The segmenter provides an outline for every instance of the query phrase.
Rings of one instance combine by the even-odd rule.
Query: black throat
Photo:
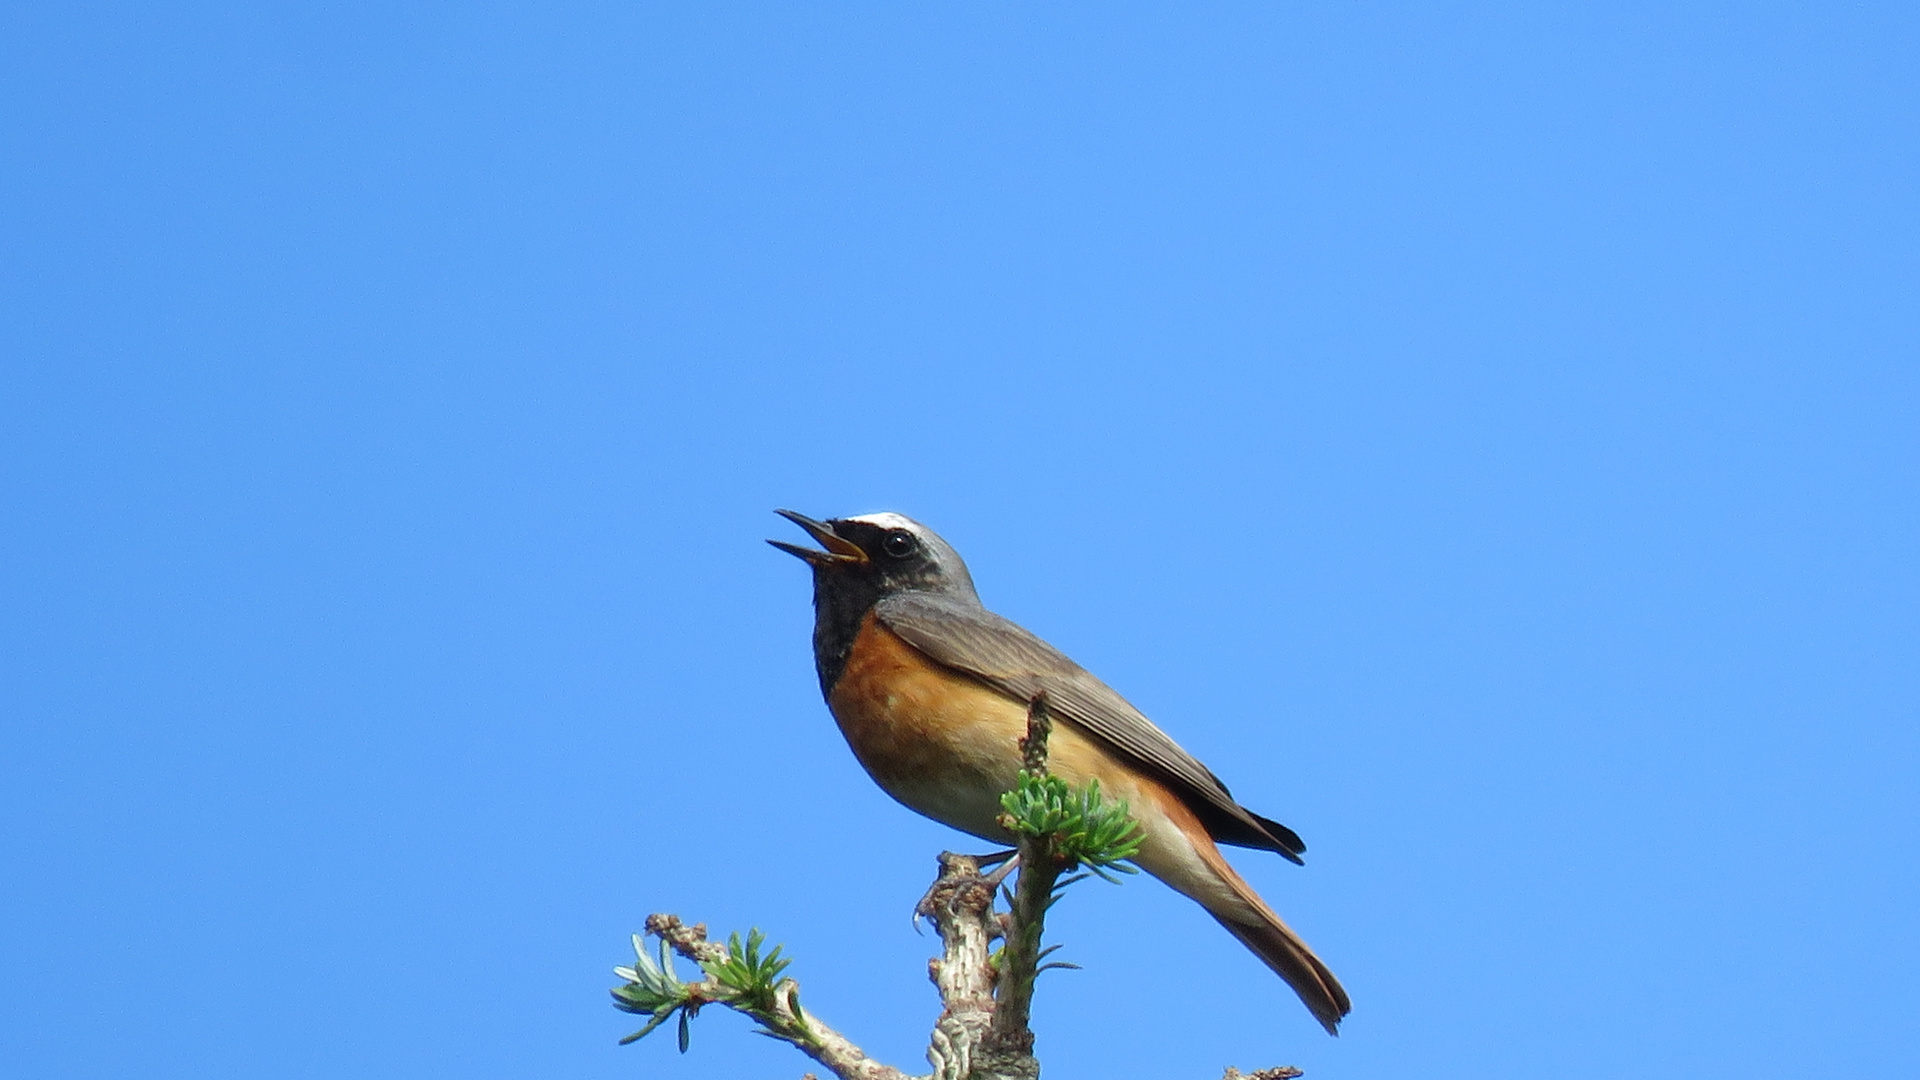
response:
[[[844,671],[852,646],[866,616],[877,604],[883,592],[879,582],[864,575],[845,574],[832,567],[816,567],[814,571],[814,602],[816,617],[813,640],[817,672],[823,695],[828,697]]]

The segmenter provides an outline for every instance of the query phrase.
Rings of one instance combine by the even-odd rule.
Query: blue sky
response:
[[[662,909],[784,942],[812,1007],[882,1057],[915,1068],[935,1003],[908,915],[943,847],[972,843],[893,805],[860,774],[817,696],[803,569],[760,541],[793,532],[768,511],[912,513],[962,550],[989,605],[1053,640],[1144,708],[1256,808],[1304,834],[1308,866],[1243,852],[1236,862],[1344,978],[1356,1010],[1337,1041],[1202,913],[1151,881],[1077,886],[1052,928],[1082,971],[1047,976],[1035,1015],[1049,1076],[1199,1077],[1291,1061],[1317,1080],[1454,1073],[1477,1077],[1888,1077],[1912,1068],[1920,1003],[1920,727],[1915,720],[1918,17],[1896,4],[1279,4],[1159,5],[16,5],[0,17],[0,565],[1,1073],[26,1077],[795,1077],[804,1062],[728,1015],[703,1015],[685,1058],[665,1038],[626,1048],[605,991],[646,913]]]

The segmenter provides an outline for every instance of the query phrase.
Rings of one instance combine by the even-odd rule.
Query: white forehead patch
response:
[[[883,512],[852,517],[845,520],[872,524],[883,529],[904,529],[916,534],[924,532],[924,527],[904,516],[893,512]]]

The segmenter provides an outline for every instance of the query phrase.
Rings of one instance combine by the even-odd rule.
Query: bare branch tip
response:
[[[1047,692],[1042,690],[1030,698],[1026,734],[1020,741],[1024,771],[1035,776],[1045,776],[1047,771],[1048,742],[1052,724],[1050,702]]]

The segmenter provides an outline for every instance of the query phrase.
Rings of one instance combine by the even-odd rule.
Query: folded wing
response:
[[[1290,828],[1245,810],[1235,801],[1223,783],[1115,691],[1028,630],[977,605],[933,594],[899,593],[882,599],[875,612],[881,622],[905,641],[939,663],[979,679],[1012,698],[1026,703],[1044,690],[1052,710],[1096,738],[1117,757],[1135,765],[1177,793],[1219,843],[1274,851],[1299,864],[1305,845]]]

